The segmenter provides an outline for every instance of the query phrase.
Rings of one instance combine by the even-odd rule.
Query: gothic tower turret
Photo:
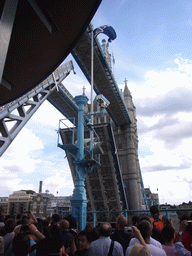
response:
[[[141,189],[140,172],[139,168],[138,149],[138,141],[137,128],[136,109],[133,103],[132,97],[127,85],[127,81],[125,78],[124,97],[124,101],[131,119],[131,124],[127,125],[125,134],[126,138],[127,147],[125,152],[127,160],[127,170],[124,170],[124,173],[123,178],[126,184],[127,197],[128,199],[130,209],[134,210],[139,209],[141,209],[142,202],[141,198]]]

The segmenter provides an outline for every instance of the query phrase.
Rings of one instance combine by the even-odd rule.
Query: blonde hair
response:
[[[129,255],[132,256],[141,256],[139,255],[146,256],[151,256],[151,253],[148,247],[140,244],[136,243],[132,248]]]

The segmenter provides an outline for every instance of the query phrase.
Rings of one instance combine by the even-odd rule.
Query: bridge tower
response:
[[[122,172],[122,176],[124,183],[126,195],[128,201],[128,205],[130,210],[137,210],[142,209],[141,185],[140,171],[139,169],[138,148],[138,139],[137,128],[136,109],[133,103],[132,97],[127,85],[127,81],[125,78],[125,84],[123,96],[125,105],[130,115],[131,123],[125,125],[121,127],[121,126],[116,127],[115,125],[113,126],[114,130],[114,134],[116,142],[118,154],[119,159]]]
[[[125,83],[123,95],[124,103],[130,116],[131,122],[126,124],[122,126],[118,126],[118,127],[113,124],[114,133],[118,155],[119,160],[125,189],[128,206],[130,210],[135,210],[142,209],[142,198],[143,200],[141,185],[141,179],[139,162],[138,153],[138,139],[137,128],[136,109],[133,102],[132,97],[127,85],[127,79],[124,80]],[[109,46],[104,39],[102,42],[102,47],[103,53],[108,64],[112,71],[111,60],[111,55],[109,52]]]
[[[141,180],[139,164],[138,151],[138,139],[137,128],[136,109],[133,102],[132,97],[127,85],[127,81],[125,78],[125,84],[124,91],[122,96],[125,105],[128,111],[130,116],[131,122],[121,126],[119,125],[117,126],[110,118],[109,114],[106,112],[104,116],[94,116],[94,127],[96,130],[98,126],[105,127],[106,124],[111,123],[112,128],[114,136],[114,142],[118,160],[119,162],[119,167],[121,174],[122,178],[128,206],[129,210],[139,210],[143,209],[142,204],[143,197],[142,195]],[[104,177],[105,181],[105,194],[107,194],[106,187],[110,187],[112,183],[108,182],[110,181]],[[95,113],[100,112],[100,108],[95,100],[94,102],[94,109]],[[111,174],[116,171],[113,166],[109,164],[109,168],[111,169]],[[106,150],[106,145],[100,145],[103,147],[104,151],[109,153],[110,147]],[[107,139],[106,132],[104,136],[100,134],[104,144],[104,137],[106,141]],[[87,175],[91,181],[93,173]],[[113,206],[116,210],[121,209],[117,206]],[[101,162],[105,156],[101,154]],[[107,159],[104,162],[105,167],[107,164]],[[89,106],[87,106],[87,111],[89,112]],[[102,169],[102,176],[105,170]],[[118,198],[117,192],[115,197]],[[107,196],[107,197],[109,201],[109,196]],[[108,139],[110,142],[111,138]],[[96,175],[94,175],[95,180]],[[90,193],[94,194],[95,192]],[[91,182],[89,181],[87,184]]]

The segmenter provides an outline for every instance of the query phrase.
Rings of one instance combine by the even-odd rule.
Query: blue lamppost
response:
[[[77,145],[74,141],[74,130],[72,137],[72,144],[63,144],[63,145],[58,142],[58,146],[63,149],[74,157],[75,161],[74,161],[76,173],[75,186],[71,200],[72,210],[72,216],[76,218],[78,222],[78,228],[80,231],[84,229],[86,225],[87,204],[88,200],[87,199],[84,181],[87,174],[92,171],[94,166],[100,166],[100,159],[98,155],[98,162],[93,157],[93,155],[103,153],[103,151],[100,146],[101,142],[100,142],[98,137],[93,139],[94,135],[93,125],[89,117],[93,116],[93,113],[89,114],[84,112],[84,106],[88,103],[88,99],[85,95],[81,95],[75,97],[76,104],[78,105],[78,116],[77,139]],[[103,110],[109,105],[109,101],[102,95],[97,95],[96,99],[102,110],[99,114],[104,114]],[[85,125],[90,132],[90,138],[84,139]],[[86,141],[90,141],[90,148],[85,147]],[[86,158],[85,152],[90,156]]]
[[[87,166],[85,159],[84,152],[84,106],[88,103],[88,99],[85,95],[75,96],[76,105],[77,104],[79,108],[78,113],[78,136],[77,145],[78,149],[77,156],[77,160],[75,160],[76,175],[74,192],[71,200],[72,208],[72,215],[78,220],[79,230],[83,230],[85,228],[86,222],[87,200],[85,187],[84,182],[86,174],[90,172],[92,170],[91,166]]]

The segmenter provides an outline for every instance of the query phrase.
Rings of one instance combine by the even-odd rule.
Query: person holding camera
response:
[[[176,232],[175,234],[175,238],[174,243],[176,240],[178,235],[179,237],[179,234],[182,238],[182,241],[181,241],[185,248],[189,251],[191,251],[192,249],[192,245],[191,247],[192,242],[192,238],[190,234],[190,231],[188,229],[188,222],[189,218],[188,215],[183,215],[180,219],[180,221],[179,232]]]
[[[128,226],[128,221],[126,217],[122,215],[119,215],[116,220],[116,229],[111,235],[111,239],[118,242],[122,245],[124,253],[124,256],[126,251],[126,250],[129,245],[129,243],[132,237],[131,233]]]
[[[75,239],[77,235],[77,233],[76,231],[72,229],[73,230],[69,230],[69,222],[65,219],[63,219],[60,223],[61,233],[60,240],[61,240],[63,245],[64,245],[66,253],[69,254],[75,255],[74,254],[76,250]]]
[[[155,255],[162,256],[166,256],[166,254],[164,250],[151,244],[151,236],[152,232],[151,231],[151,227],[150,223],[146,220],[142,220],[138,223],[137,228],[140,232],[141,236],[135,238],[139,239],[140,243],[146,246],[147,246],[150,251],[152,256],[157,256]],[[131,255],[131,251],[134,246],[133,244],[133,246],[129,246],[126,251],[126,256],[127,256]]]

